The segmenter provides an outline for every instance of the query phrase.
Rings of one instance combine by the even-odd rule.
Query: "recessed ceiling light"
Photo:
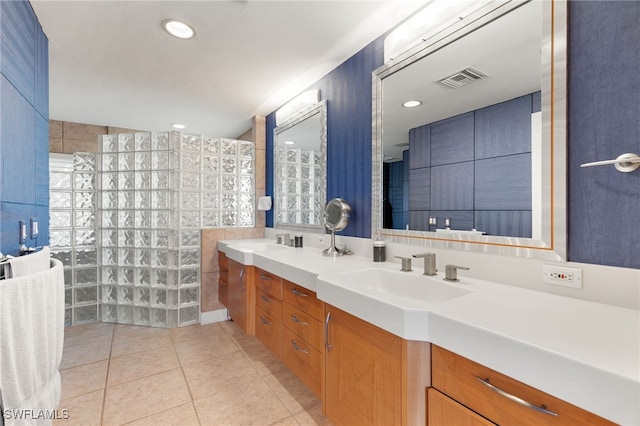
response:
[[[173,19],[166,19],[161,22],[162,27],[166,32],[175,37],[181,39],[190,39],[195,37],[196,33],[194,29],[186,23]]]
[[[422,104],[422,101],[416,100],[411,100],[403,103],[403,106],[407,108],[411,108],[416,107]]]
[[[173,128],[180,129],[184,129],[187,127],[183,124],[177,123],[171,123],[171,125]]]
[[[284,142],[286,145],[295,145],[296,142],[291,140],[288,140]]]

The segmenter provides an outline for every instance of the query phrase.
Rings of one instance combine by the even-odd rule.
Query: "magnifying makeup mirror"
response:
[[[335,232],[343,230],[347,226],[349,217],[351,212],[351,207],[344,199],[338,198],[334,198],[327,203],[324,212],[324,220],[326,228],[331,231],[331,246],[322,252],[324,256],[340,256],[351,253],[348,249],[336,247],[335,240]]]

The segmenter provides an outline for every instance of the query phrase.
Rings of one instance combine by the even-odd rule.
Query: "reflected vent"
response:
[[[488,76],[487,75],[471,67],[468,67],[464,69],[454,73],[442,79],[438,80],[438,82],[449,87],[456,88],[456,89],[464,86],[484,78]]]

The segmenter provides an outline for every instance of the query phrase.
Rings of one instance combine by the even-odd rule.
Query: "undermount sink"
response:
[[[345,285],[361,291],[387,295],[397,296],[413,300],[418,300],[426,302],[441,302],[469,294],[469,290],[459,287],[461,284],[450,284],[437,277],[424,276],[415,272],[405,272],[379,268],[368,268],[335,274]]]

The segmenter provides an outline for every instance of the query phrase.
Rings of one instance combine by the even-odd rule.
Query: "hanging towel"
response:
[[[10,267],[8,276],[5,278],[17,278],[36,273],[49,269],[50,254],[50,250],[48,246],[44,246],[40,251],[17,257],[12,258],[8,260]]]
[[[59,405],[61,389],[59,369],[62,356],[64,335],[64,275],[62,262],[51,258],[50,266],[47,270],[17,278],[0,280],[0,404],[4,411],[12,410],[13,416],[5,418],[5,426],[51,424],[50,416]],[[19,414],[23,415],[21,419],[14,418]]]

